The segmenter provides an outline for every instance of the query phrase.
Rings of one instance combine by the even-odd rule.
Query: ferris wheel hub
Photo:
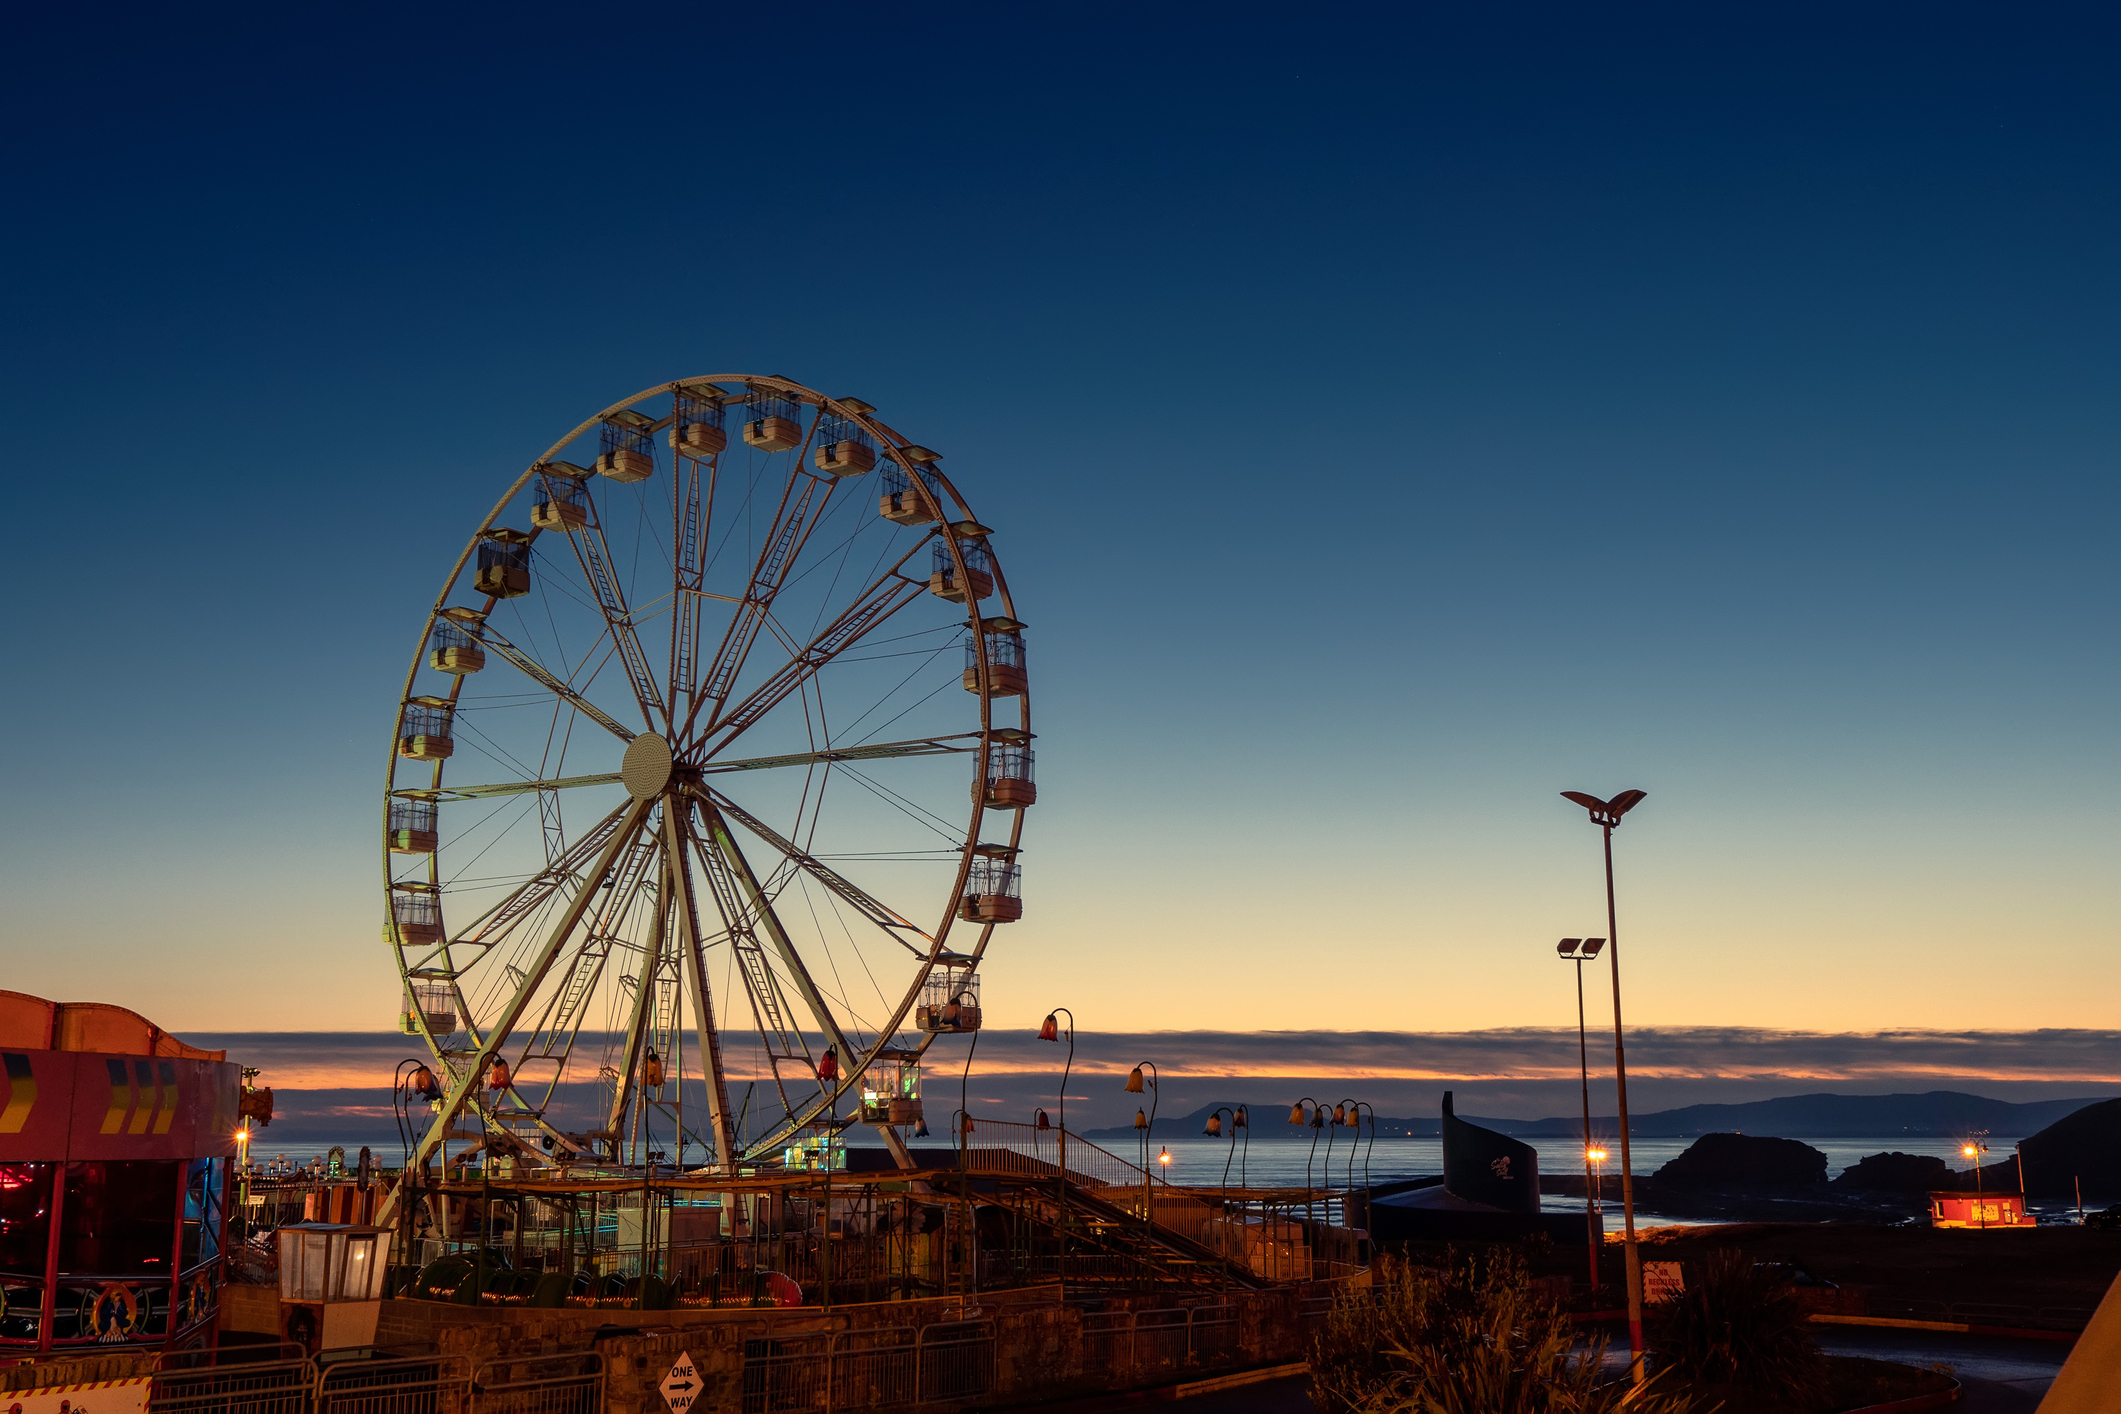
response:
[[[657,733],[649,732],[636,736],[626,748],[621,765],[621,779],[634,799],[647,800],[655,798],[667,788],[673,772],[673,753],[667,740]]]

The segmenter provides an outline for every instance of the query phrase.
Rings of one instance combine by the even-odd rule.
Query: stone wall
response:
[[[1340,1283],[1316,1283],[1216,1296],[1133,1295],[1064,1303],[1058,1285],[983,1294],[972,1303],[951,1299],[814,1308],[647,1311],[600,1309],[475,1308],[428,1302],[386,1301],[377,1345],[462,1355],[493,1380],[526,1373],[524,1363],[538,1357],[593,1349],[605,1358],[608,1414],[660,1414],[664,1407],[657,1388],[681,1355],[689,1355],[706,1386],[696,1407],[708,1410],[741,1410],[749,1350],[759,1380],[758,1360],[774,1358],[778,1378],[821,1381],[838,1350],[837,1378],[911,1378],[914,1346],[959,1361],[992,1362],[977,1398],[951,1400],[923,1375],[920,1402],[932,1405],[1037,1403],[1073,1395],[1143,1389],[1306,1358],[1311,1330]]]

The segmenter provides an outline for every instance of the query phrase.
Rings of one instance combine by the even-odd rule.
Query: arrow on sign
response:
[[[689,1353],[681,1353],[676,1362],[659,1386],[660,1392],[672,1414],[684,1414],[691,1409],[704,1387],[704,1383],[693,1363]]]

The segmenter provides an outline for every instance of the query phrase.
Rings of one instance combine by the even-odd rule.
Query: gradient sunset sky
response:
[[[912,439],[941,450],[1004,554],[1038,675],[1040,801],[1026,827],[1025,919],[998,938],[986,970],[989,1026],[1022,1028],[1064,1002],[1093,1030],[1442,1032],[1573,1025],[1575,1000],[1553,940],[1605,930],[1596,833],[1559,790],[1650,792],[1616,837],[1630,1019],[1649,1025],[1843,1032],[2111,1027],[2117,1014],[2115,491],[2121,312],[2121,21],[2108,9],[1880,6],[945,7],[37,7],[10,18],[4,378],[10,476],[0,987],[132,1006],[179,1033],[387,1029],[399,988],[378,932],[376,817],[394,707],[430,601],[483,512],[546,444],[597,408],[674,376],[775,372],[870,402]]]

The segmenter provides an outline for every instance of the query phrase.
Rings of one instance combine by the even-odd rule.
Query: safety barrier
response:
[[[585,1353],[544,1357],[482,1366],[472,1381],[472,1414],[602,1414],[606,1366],[602,1355]]]
[[[345,1360],[322,1366],[316,1386],[315,1414],[467,1414],[471,1393],[470,1365],[464,1356],[429,1356]]]
[[[742,1388],[742,1414],[805,1414],[809,1411],[865,1410],[978,1399],[993,1389],[995,1334],[990,1321],[946,1322],[921,1328],[893,1327],[745,1342]]]
[[[150,1385],[149,1407],[158,1414],[249,1414],[308,1414],[314,1398],[317,1371],[310,1359],[300,1357],[263,1361],[204,1365],[197,1367],[156,1371]]]

